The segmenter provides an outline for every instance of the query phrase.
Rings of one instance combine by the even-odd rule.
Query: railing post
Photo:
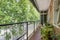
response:
[[[34,33],[35,31],[35,20],[34,22]]]
[[[26,27],[27,39],[28,40],[28,22],[26,22]]]

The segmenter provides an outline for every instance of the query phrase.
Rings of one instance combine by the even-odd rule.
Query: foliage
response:
[[[7,33],[6,34],[6,38],[5,36],[6,40],[9,40],[11,37],[11,35]]]
[[[42,39],[45,40],[54,40],[55,36],[54,33],[53,26],[49,25],[45,25],[45,26],[41,28]]]
[[[60,34],[56,34],[56,36],[57,40],[60,40]]]
[[[16,22],[25,21],[34,20],[38,20],[39,19],[38,16],[39,18],[39,13],[37,11],[30,2],[29,0],[17,0],[19,1],[15,0],[0,0],[0,24],[12,23]]]
[[[60,40],[60,32],[59,34],[58,29],[56,33],[55,32],[56,38],[58,40]]]

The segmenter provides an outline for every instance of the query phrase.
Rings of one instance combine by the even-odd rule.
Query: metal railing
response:
[[[28,38],[32,32],[36,30],[37,27],[40,22],[40,20],[36,21],[32,21],[22,22],[17,23],[5,24],[0,24],[0,40],[28,40]]]

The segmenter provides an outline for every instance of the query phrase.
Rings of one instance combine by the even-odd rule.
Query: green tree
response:
[[[36,20],[40,19],[39,18],[39,14],[35,8],[33,6],[29,0],[17,0],[19,1],[15,0],[0,0],[0,24],[11,23],[23,21]]]

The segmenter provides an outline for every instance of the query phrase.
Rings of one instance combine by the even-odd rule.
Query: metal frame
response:
[[[5,26],[11,26],[9,25],[19,24],[26,23],[26,33],[22,33],[24,34],[22,35],[18,38],[15,40],[18,40],[24,36],[25,34],[27,37],[27,39],[25,40],[28,40],[28,24],[29,26],[28,22],[33,22],[34,28],[34,32],[35,30],[35,24],[36,22],[40,22],[40,20],[36,20],[38,21],[31,21],[21,22],[17,23],[5,24],[0,24],[0,26],[4,27]]]

